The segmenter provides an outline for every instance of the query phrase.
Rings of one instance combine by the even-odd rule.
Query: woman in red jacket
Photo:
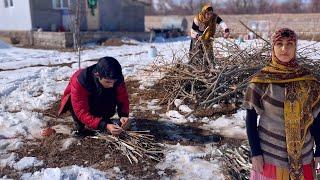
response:
[[[129,102],[128,95],[122,72],[121,66],[115,58],[111,57],[104,57],[99,59],[98,63],[84,69],[79,70],[73,74],[68,85],[65,90],[61,102],[58,114],[59,115],[69,110],[71,113],[76,125],[79,135],[85,135],[88,130],[87,128],[103,131],[108,130],[114,135],[120,134],[130,123],[128,116],[129,116]],[[120,119],[121,126],[111,123],[113,122],[109,119],[115,114],[116,110]]]

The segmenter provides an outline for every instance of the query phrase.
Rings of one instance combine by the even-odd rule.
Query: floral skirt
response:
[[[288,169],[274,166],[275,165],[265,164],[264,163],[263,172],[261,173],[259,173],[253,170],[251,172],[250,180],[289,180],[289,173]],[[303,175],[304,179],[302,180],[314,180],[315,178],[315,170],[313,164],[303,165]]]

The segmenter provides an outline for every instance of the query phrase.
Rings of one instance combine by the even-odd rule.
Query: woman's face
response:
[[[211,10],[207,11],[205,13],[205,19],[211,19],[213,16],[213,11]]]
[[[296,49],[296,45],[294,41],[290,40],[288,39],[290,38],[282,38],[275,42],[274,47],[274,52],[276,57],[282,62],[289,62],[295,57]]]
[[[113,87],[115,82],[117,81],[113,79],[103,78],[99,78],[99,81],[101,85],[105,88],[112,88]]]

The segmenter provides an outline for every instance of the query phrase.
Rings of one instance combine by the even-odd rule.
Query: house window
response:
[[[52,0],[54,10],[55,9],[69,9],[70,5],[70,0]]]
[[[13,7],[13,0],[4,0],[4,4],[5,8]]]

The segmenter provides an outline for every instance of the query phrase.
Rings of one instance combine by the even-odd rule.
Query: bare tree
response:
[[[86,15],[85,8],[85,1],[81,0],[72,0],[71,3],[69,17],[70,15],[70,28],[73,35],[73,47],[76,52],[77,50],[78,58],[78,65],[80,69],[81,67],[81,24]]]
[[[318,0],[311,0],[309,7],[310,11],[311,12],[315,13],[319,13],[320,11],[320,1]]]
[[[164,0],[160,1],[157,1],[157,3],[153,2],[153,11],[157,14],[168,14],[168,12],[170,12],[173,8],[174,10],[174,5],[175,7],[173,0]]]
[[[300,13],[307,12],[307,8],[305,7],[307,7],[303,1],[304,0],[290,0],[292,1],[287,1],[280,3],[276,9],[277,9],[277,13]]]
[[[196,9],[195,2],[197,1],[193,0],[186,0],[184,1],[180,1],[180,6],[181,6],[188,10],[189,12],[187,13],[191,14],[195,14],[196,13]]]
[[[210,3],[206,0],[189,0],[190,7],[191,5],[192,7],[192,14],[197,14],[201,9],[204,5],[208,4]]]
[[[302,0],[292,0],[291,2],[290,0],[290,5],[288,9],[291,9],[291,12],[294,13],[302,13],[303,11],[303,4]]]
[[[227,11],[228,11],[234,14],[248,14],[255,13],[255,11],[254,0],[229,0],[226,6]]]
[[[257,0],[256,3],[256,13],[270,13],[272,12],[272,8],[271,7],[273,3],[272,1],[268,0]]]

